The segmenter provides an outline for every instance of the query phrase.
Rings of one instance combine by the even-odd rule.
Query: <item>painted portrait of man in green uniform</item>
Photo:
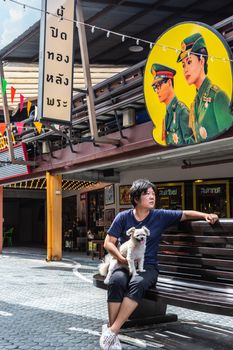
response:
[[[162,129],[162,140],[166,142],[166,145],[175,145],[190,144],[194,143],[193,133],[191,128],[189,126],[189,110],[187,106],[182,102],[178,100],[175,94],[174,87],[174,76],[176,75],[176,71],[169,67],[156,63],[154,63],[151,68],[151,73],[153,77],[152,87],[157,95],[160,102],[166,104],[166,114],[164,118]]]
[[[196,33],[186,38],[185,38],[181,44],[181,51],[177,59],[177,63],[182,63],[183,71],[184,76],[188,85],[194,85],[196,89],[196,95],[190,107],[189,124],[193,131],[194,137],[197,143],[210,140],[221,134],[233,125],[233,116],[230,110],[230,101],[226,93],[219,87],[213,84],[207,75],[208,73],[208,50],[203,36],[199,33]]]

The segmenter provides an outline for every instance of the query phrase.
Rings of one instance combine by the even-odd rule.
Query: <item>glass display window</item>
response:
[[[98,190],[96,191],[92,191],[88,193],[88,229],[98,237],[98,233],[103,229],[104,225],[104,190]]]
[[[156,208],[169,209],[184,209],[184,183],[166,183],[162,184],[156,184],[157,191],[156,202]]]
[[[210,213],[215,213],[221,218],[225,218],[230,217],[230,209],[229,186],[229,180],[219,180],[209,181],[197,180],[193,185],[193,201],[194,201],[193,205],[194,209],[200,211]]]

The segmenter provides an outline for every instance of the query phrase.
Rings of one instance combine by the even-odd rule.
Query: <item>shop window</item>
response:
[[[172,210],[180,209],[184,209],[184,183],[167,183],[163,184],[156,184],[157,191],[156,202],[156,206],[157,208],[166,209],[174,209]]]
[[[210,213],[215,213],[221,218],[225,218],[230,217],[230,212],[229,189],[229,180],[209,181],[204,181],[198,180],[200,181],[195,182],[193,186],[194,209],[205,212]]]
[[[88,229],[94,234],[95,238],[102,238],[102,233],[104,230],[104,190],[100,190],[96,191],[93,191],[88,193]]]

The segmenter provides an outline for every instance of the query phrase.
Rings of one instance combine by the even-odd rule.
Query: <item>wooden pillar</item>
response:
[[[62,260],[62,177],[59,175],[52,175],[48,172],[46,173],[47,187],[47,261],[58,260]]]
[[[3,225],[4,221],[3,214],[3,186],[0,186],[0,254],[2,254],[3,240]]]

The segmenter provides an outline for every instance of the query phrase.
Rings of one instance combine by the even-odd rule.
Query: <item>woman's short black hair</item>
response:
[[[139,201],[142,193],[146,193],[149,188],[152,188],[156,194],[156,188],[154,184],[152,183],[147,179],[139,179],[134,181],[130,189],[130,198],[131,202],[134,207],[137,205],[137,201]]]
[[[201,48],[196,52],[200,55],[197,56],[199,61],[201,59],[201,55],[203,55],[204,61],[205,59],[204,70],[205,74],[208,74],[208,52],[206,48],[204,47],[202,48]]]

